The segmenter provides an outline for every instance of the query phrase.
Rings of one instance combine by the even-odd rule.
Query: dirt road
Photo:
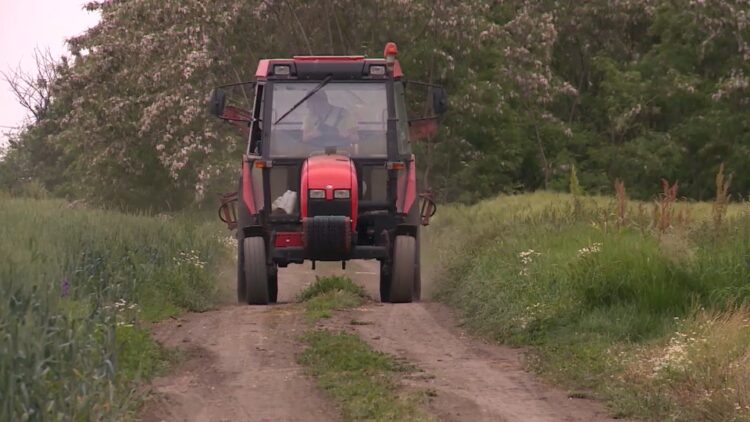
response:
[[[306,266],[293,266],[280,272],[280,305],[265,307],[227,305],[216,311],[189,315],[160,324],[155,330],[155,337],[165,345],[185,350],[188,358],[173,374],[153,381],[154,398],[146,407],[142,416],[145,421],[326,421],[339,419],[336,410],[295,362],[295,355],[302,347],[297,338],[307,328],[301,307],[292,303],[295,295],[318,275],[345,274],[364,287],[372,297],[378,298],[377,264],[369,262],[353,262],[345,272],[337,265],[321,265],[315,273]],[[431,390],[434,394],[426,410],[441,420],[458,421],[586,421],[608,420],[607,414],[601,406],[589,400],[571,399],[563,392],[544,385],[522,369],[520,353],[516,350],[483,343],[468,337],[458,328],[450,310],[440,304],[427,302],[401,305],[385,305],[374,302],[340,315],[325,324],[357,334],[374,348],[406,359],[424,371],[421,376],[403,379],[406,386]]]

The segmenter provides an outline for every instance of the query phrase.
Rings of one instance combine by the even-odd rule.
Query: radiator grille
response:
[[[310,199],[308,203],[308,217],[323,216],[351,216],[351,203],[349,199],[335,199],[331,200],[319,199]]]

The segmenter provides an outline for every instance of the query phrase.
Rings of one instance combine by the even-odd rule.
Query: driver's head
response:
[[[327,95],[323,90],[317,92],[308,99],[308,106],[313,112],[317,112],[319,113],[327,110],[330,105]]]

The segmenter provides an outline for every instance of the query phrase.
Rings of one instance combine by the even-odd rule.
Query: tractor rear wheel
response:
[[[380,299],[383,303],[389,302],[390,297],[391,277],[391,268],[385,263],[382,260],[380,263]]]
[[[416,246],[415,255],[415,271],[414,280],[413,301],[421,301],[421,269],[420,271],[421,263],[420,249],[421,247],[420,237],[418,233],[415,239]]]
[[[277,303],[278,293],[278,268],[275,264],[268,267],[268,285],[269,299],[270,303]]]
[[[405,303],[412,302],[414,297],[415,280],[416,272],[416,240],[413,236],[401,235],[396,237],[393,252],[393,261],[389,299],[393,303]]]
[[[246,290],[246,301],[248,304],[261,305],[265,305],[269,303],[269,280],[266,261],[266,249],[263,237],[255,236],[244,239],[243,247],[244,267]]]
[[[247,291],[245,278],[244,265],[244,257],[243,246],[244,242],[241,238],[237,243],[237,249],[238,253],[237,258],[237,276],[236,280],[237,286],[237,299],[239,303],[246,303],[246,299]]]

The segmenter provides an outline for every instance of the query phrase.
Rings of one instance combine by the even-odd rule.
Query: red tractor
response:
[[[311,259],[314,270],[316,261],[341,261],[343,268],[350,259],[377,259],[380,263],[380,295],[383,302],[411,302],[420,299],[419,226],[427,224],[436,207],[427,195],[418,195],[415,157],[411,152],[410,138],[429,136],[437,127],[437,117],[446,110],[446,96],[443,87],[409,81],[408,84],[429,88],[430,117],[408,121],[405,93],[407,84],[396,56],[396,44],[388,43],[383,59],[369,59],[362,56],[297,56],[291,59],[261,59],[253,82],[228,85],[213,90],[210,102],[211,114],[244,127],[249,139],[243,159],[237,194],[226,196],[220,212],[223,220],[237,229],[238,249],[237,287],[238,300],[250,304],[268,304],[276,301],[278,289],[278,268]],[[230,105],[227,93],[239,86],[252,105],[250,109]]]

